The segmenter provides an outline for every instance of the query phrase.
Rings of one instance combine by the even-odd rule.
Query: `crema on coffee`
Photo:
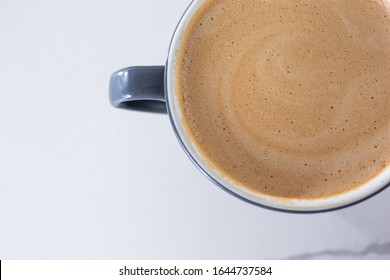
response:
[[[182,46],[175,65],[177,76],[176,88],[186,131],[202,155],[212,168],[235,183],[256,192],[282,198],[314,199],[328,197],[355,189],[375,177],[390,164],[390,1],[338,0],[206,0],[188,25],[182,40]]]

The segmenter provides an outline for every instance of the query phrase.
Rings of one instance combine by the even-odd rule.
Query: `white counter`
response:
[[[190,0],[142,0],[82,1],[70,0],[38,1],[0,0],[0,242],[0,259],[390,259],[390,189],[359,205],[332,213],[312,215],[298,215],[279,213],[249,205],[220,190],[205,178],[188,159],[175,137],[167,116],[123,111],[112,108],[108,101],[108,82],[111,72],[130,65],[164,65],[171,36],[177,23]]]

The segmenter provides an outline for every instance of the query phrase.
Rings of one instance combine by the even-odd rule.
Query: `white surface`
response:
[[[332,213],[313,215],[296,215],[279,213],[255,207],[239,200],[218,189],[199,172],[185,155],[174,135],[167,117],[117,110],[109,106],[107,92],[109,75],[116,70],[130,65],[162,65],[165,61],[171,35],[182,13],[190,1],[182,0],[42,1],[0,0],[0,7],[0,230],[0,259],[250,259],[286,259],[290,258],[339,259],[390,259],[390,189],[359,205]]]

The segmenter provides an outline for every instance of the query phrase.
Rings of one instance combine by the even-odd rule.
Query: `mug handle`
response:
[[[138,66],[136,67],[131,67],[120,70],[114,73],[110,79],[109,92],[110,101],[113,106],[118,108],[138,111],[158,113],[167,113],[164,85],[165,66]]]

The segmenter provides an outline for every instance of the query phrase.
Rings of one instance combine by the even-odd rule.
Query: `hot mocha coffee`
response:
[[[283,198],[313,199],[331,196],[357,188],[379,174],[390,164],[390,1],[342,0],[265,0],[206,0],[189,24],[182,40],[182,47],[176,63],[177,79],[176,88],[186,131],[202,155],[215,170],[235,183],[256,192]]]

